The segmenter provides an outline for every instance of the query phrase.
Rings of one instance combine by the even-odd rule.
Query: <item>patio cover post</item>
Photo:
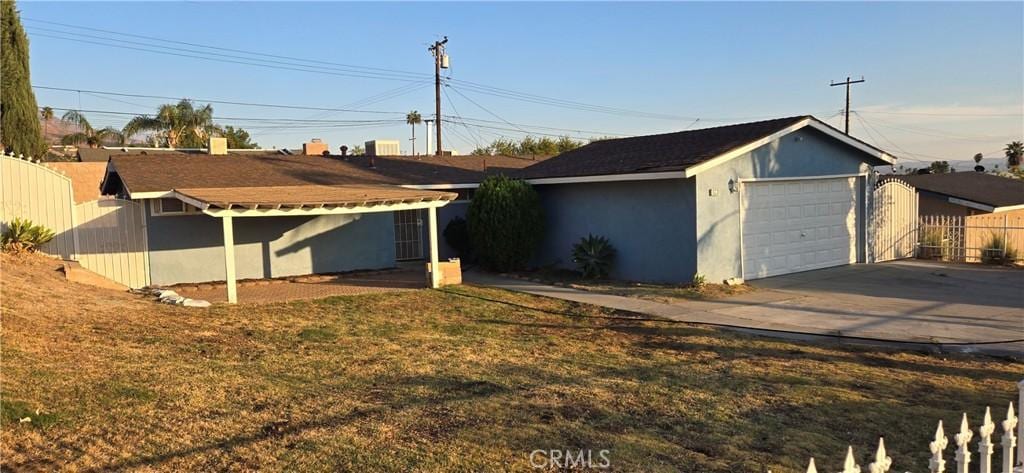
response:
[[[226,286],[228,303],[233,304],[237,303],[237,296],[235,264],[232,215],[227,215],[222,217],[224,246],[224,251],[226,278]]]
[[[431,288],[440,288],[441,274],[439,264],[437,230],[437,208],[433,206],[428,208],[428,222],[429,244],[431,269],[430,273],[431,281]]]

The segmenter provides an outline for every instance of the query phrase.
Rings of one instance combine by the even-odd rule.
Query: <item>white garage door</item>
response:
[[[857,211],[860,199],[856,177],[778,181],[752,182],[744,183],[741,195],[743,270],[745,280],[848,264],[857,261]]]

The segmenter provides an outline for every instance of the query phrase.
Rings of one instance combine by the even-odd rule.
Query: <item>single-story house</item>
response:
[[[500,173],[528,180],[539,192],[547,219],[546,234],[533,264],[571,267],[570,246],[589,233],[608,237],[619,253],[611,276],[625,280],[684,283],[701,274],[710,281],[738,278],[751,279],[866,261],[866,233],[874,166],[892,164],[895,158],[808,115],[697,130],[597,141],[561,155],[537,161],[499,156],[403,157],[211,156],[112,156],[109,161],[102,192],[145,202],[152,284],[168,284],[226,279],[225,265],[220,264],[234,247],[238,278],[255,278],[388,267],[400,260],[444,257],[447,250],[437,242],[437,230],[464,212],[474,190],[486,175]],[[423,229],[423,211],[431,224]]]
[[[991,174],[975,172],[955,172],[955,173],[883,176],[883,179],[898,179],[914,187],[917,191],[919,199],[919,214],[923,216],[953,216],[964,217],[987,214],[999,214],[1017,217],[1024,217],[1024,180],[1014,179]]]
[[[426,259],[435,262],[443,256],[438,236],[438,209],[451,206],[456,209],[441,215],[445,222],[463,213],[468,193],[489,173],[510,173],[536,161],[498,156],[427,158],[401,157],[341,157],[333,156],[144,154],[111,156],[101,186],[102,193],[142,202],[145,212],[150,284],[158,285],[226,280],[231,291],[236,280],[395,267],[397,261]]]
[[[809,115],[681,132],[597,141],[523,169],[518,175],[532,182],[540,193],[547,219],[547,234],[535,263],[572,266],[569,255],[571,245],[588,234],[607,236],[619,252],[612,274],[617,279],[666,282],[688,282],[697,274],[713,281],[737,278],[752,279],[866,261],[866,227],[873,166],[893,164],[894,156],[848,135]]]

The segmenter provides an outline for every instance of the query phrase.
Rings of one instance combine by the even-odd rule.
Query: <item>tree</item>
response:
[[[415,139],[415,131],[416,125],[422,124],[422,118],[419,112],[415,110],[413,110],[406,115],[406,123],[410,125],[412,130],[412,136],[411,140],[412,144],[412,154],[416,156]]]
[[[72,110],[67,112],[62,116],[61,120],[68,123],[75,125],[79,131],[62,137],[61,143],[67,145],[72,145],[85,143],[90,147],[94,148],[106,143],[124,144],[125,140],[125,136],[119,131],[112,127],[108,127],[98,130],[94,129],[84,115],[77,111]]]
[[[356,145],[351,148],[351,155],[356,156],[360,156],[365,154],[365,150],[363,146],[361,145]]]
[[[1008,144],[1004,150],[1007,161],[1007,166],[1012,169],[1016,169],[1020,167],[1022,161],[1022,157],[1024,157],[1024,144],[1020,141],[1014,141]]]
[[[184,99],[175,104],[165,104],[160,106],[156,115],[152,117],[147,115],[135,116],[124,126],[123,133],[127,140],[139,132],[153,132],[161,145],[170,147],[199,148],[207,146],[210,135],[224,134],[222,129],[214,123],[212,106],[208,104],[196,109],[189,99]]]
[[[241,128],[235,128],[232,126],[225,126],[221,134],[227,141],[227,148],[232,149],[254,149],[259,147],[259,145],[250,141],[250,136],[248,132]]]
[[[504,138],[498,139],[485,147],[479,147],[473,150],[472,154],[477,155],[535,156],[551,156],[563,153],[577,148],[583,145],[584,143],[565,136],[560,137],[556,140],[548,137],[535,138],[527,135],[518,142]]]
[[[47,138],[49,122],[54,118],[54,110],[48,106],[44,107],[40,110],[40,117],[42,120],[44,125],[43,134],[43,139],[46,143]]]
[[[544,230],[544,219],[539,196],[528,182],[499,175],[487,177],[476,190],[467,212],[467,219],[471,246],[476,256],[485,267],[500,271],[516,270],[525,267],[542,239]]]
[[[978,153],[974,155],[974,160],[976,164],[977,165],[973,169],[977,172],[983,172],[985,171],[985,167],[979,163],[983,160],[983,155],[982,153]]]
[[[38,117],[39,111],[30,80],[29,49],[29,42],[21,24],[19,12],[15,8],[15,2],[11,0],[2,0],[0,4],[0,79],[0,143],[5,151],[33,156],[41,156],[46,150]]]
[[[934,174],[941,174],[950,172],[950,164],[946,161],[935,161],[930,164],[928,169]]]

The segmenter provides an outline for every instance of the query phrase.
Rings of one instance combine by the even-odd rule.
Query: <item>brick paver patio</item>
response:
[[[316,275],[278,279],[251,280],[239,281],[237,289],[239,303],[263,303],[322,298],[332,296],[412,290],[426,288],[426,280],[423,271],[407,270],[392,270],[377,272],[357,273],[338,275]],[[226,289],[223,283],[182,285],[171,288],[182,296],[194,299],[201,299],[216,303],[226,302]]]

